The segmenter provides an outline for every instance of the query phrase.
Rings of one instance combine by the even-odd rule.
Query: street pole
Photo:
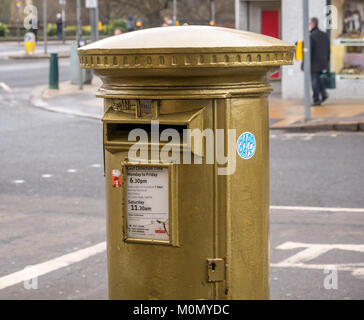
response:
[[[62,39],[64,45],[65,42],[65,37],[66,39],[65,30],[66,15],[65,12],[65,1],[66,0],[62,1],[62,14],[61,12],[62,18]]]
[[[86,0],[85,3],[85,7],[90,10],[89,13],[91,29],[91,41],[93,42],[97,41],[99,36],[98,29],[98,0]],[[89,83],[91,84],[92,80],[92,70],[88,69],[86,71],[86,75],[84,83],[86,84]]]
[[[309,4],[308,0],[303,0],[303,21],[304,43],[304,97],[305,117],[305,121],[311,120],[311,104],[310,91],[311,65],[310,42],[309,19]]]
[[[96,30],[95,34],[96,38],[96,41],[99,40],[99,13],[98,4],[98,0],[96,0],[95,16]]]
[[[79,41],[82,36],[82,28],[81,11],[81,0],[77,0],[77,9],[76,13],[77,17],[77,41],[79,44]]]
[[[215,0],[210,0],[210,4],[211,14],[210,21],[216,22],[215,21]]]
[[[98,20],[99,20],[98,13],[98,0],[86,0],[86,8],[89,8],[90,10],[90,16],[91,34],[91,38],[92,42],[96,41],[99,39]]]
[[[47,0],[43,0],[43,23],[44,41],[44,54],[47,54]]]
[[[17,20],[17,33],[18,47],[20,44],[20,11],[21,1],[17,1],[16,4]]]
[[[176,25],[177,19],[177,0],[173,0],[173,25]]]
[[[91,40],[92,42],[96,41],[96,32],[95,28],[96,30],[95,16],[95,12],[96,8],[90,8],[90,17],[91,33]]]
[[[240,29],[240,0],[235,0],[235,29]]]
[[[79,42],[82,36],[82,29],[81,10],[81,0],[77,0],[77,47],[79,46]],[[81,67],[79,67],[79,87],[81,91],[83,88],[83,71]]]
[[[331,45],[331,28],[328,22],[326,24],[326,31],[329,39],[330,47]],[[331,71],[331,65],[330,60],[332,59],[329,59],[328,67],[327,72],[329,75]],[[327,0],[327,6],[330,6],[331,8],[332,2],[331,0]]]
[[[90,16],[91,34],[91,38],[93,42],[98,40],[99,36],[98,27],[98,1],[96,0],[89,3],[93,4],[89,7],[90,9]]]

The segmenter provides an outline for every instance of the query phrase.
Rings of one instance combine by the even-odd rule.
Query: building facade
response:
[[[329,91],[330,97],[345,99],[349,98],[364,99],[364,0],[309,0],[309,11],[310,17],[317,17],[319,21],[319,28],[324,31],[328,22],[331,26],[330,32],[331,46],[331,54],[330,65],[331,71],[336,73],[336,89]],[[303,39],[303,9],[302,0],[236,0],[235,5],[237,12],[235,24],[238,29],[251,31],[277,37],[292,44]],[[284,99],[303,99],[304,87],[303,73],[301,69],[301,61],[295,61],[294,65],[283,67],[280,74],[276,79],[281,82],[281,94]]]

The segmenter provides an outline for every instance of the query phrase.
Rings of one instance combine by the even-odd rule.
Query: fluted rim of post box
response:
[[[234,29],[205,26],[182,26],[178,27],[164,27],[141,30],[107,38],[90,44],[78,49],[81,68],[98,69],[162,69],[185,68],[248,67],[256,66],[273,67],[292,64],[294,52],[294,46],[280,40],[262,35]]]

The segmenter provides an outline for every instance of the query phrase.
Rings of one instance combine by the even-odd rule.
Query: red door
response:
[[[261,15],[261,34],[273,37],[280,39],[280,15],[279,10],[262,10]],[[280,72],[278,72],[271,76],[271,79],[280,79]]]

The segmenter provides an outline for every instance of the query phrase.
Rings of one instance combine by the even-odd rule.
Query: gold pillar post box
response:
[[[269,135],[268,94],[272,91],[268,78],[281,65],[292,64],[294,47],[279,40],[261,35],[231,29],[203,26],[182,26],[148,29],[111,37],[80,48],[78,52],[82,68],[91,68],[104,82],[97,95],[104,99],[104,148],[106,187],[108,278],[109,298],[114,299],[269,299]]]

